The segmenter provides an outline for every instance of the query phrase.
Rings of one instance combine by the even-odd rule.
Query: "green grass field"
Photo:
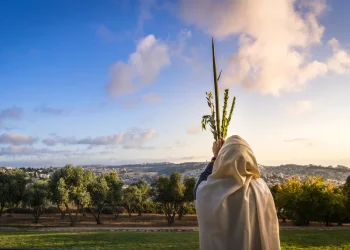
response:
[[[154,250],[159,249],[198,249],[198,232],[113,232],[109,231],[87,232],[64,232],[12,231],[0,231],[0,248],[15,248],[13,247],[22,248],[26,247],[37,248],[59,248],[82,249],[126,249],[130,250],[139,249],[150,249]],[[324,250],[333,249],[350,249],[350,231],[345,230],[341,231],[297,230],[290,230],[286,231],[281,231],[281,243],[282,249],[320,249]]]

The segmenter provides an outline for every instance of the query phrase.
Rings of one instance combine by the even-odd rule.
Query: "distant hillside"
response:
[[[208,163],[198,162],[192,162],[176,164],[174,163],[169,163],[165,162],[167,163],[158,163],[136,164],[131,165],[111,166],[105,166],[106,168],[127,169],[138,171],[147,172],[157,172],[159,176],[160,175],[169,175],[174,172],[176,172],[183,173],[187,171],[194,170],[202,169],[206,167]]]
[[[273,166],[266,166],[260,165],[261,177],[267,182],[269,186],[281,183],[293,176],[298,176],[302,179],[308,176],[322,176],[327,181],[338,185],[343,183],[350,174],[350,168],[344,166],[330,167],[311,165],[302,166],[304,165],[287,164],[289,165]],[[178,164],[170,163],[155,163],[139,164],[115,166],[100,166],[106,169],[117,169],[129,172],[142,172],[146,174],[151,172],[160,175],[169,175],[174,172],[178,172],[190,176],[197,178],[207,165],[209,163],[201,162],[190,162]],[[98,166],[94,165],[95,166],[83,166],[86,167],[95,168]]]

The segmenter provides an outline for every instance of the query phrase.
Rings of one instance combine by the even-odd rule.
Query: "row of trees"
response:
[[[271,190],[274,197],[278,215],[285,223],[286,219],[292,220],[295,225],[308,225],[312,221],[323,222],[326,226],[330,226],[334,223],[340,225],[344,222],[350,220],[350,175],[343,186],[337,186],[325,183],[324,179],[319,177],[310,177],[303,181],[298,180],[296,177],[289,180],[284,184],[274,186]]]
[[[140,217],[143,212],[158,213],[163,213],[169,225],[175,222],[175,216],[179,215],[179,219],[190,210],[194,213],[193,200],[193,192],[195,185],[195,178],[184,178],[178,173],[174,173],[169,176],[161,176],[150,185],[142,180],[123,189],[124,184],[117,173],[113,171],[105,175],[97,176],[91,171],[78,167],[68,165],[63,168],[56,170],[47,182],[42,180],[32,183],[28,183],[25,174],[22,170],[14,170],[0,173],[0,217],[5,208],[29,207],[33,214],[34,222],[38,223],[40,217],[44,211],[44,207],[49,204],[57,206],[63,220],[68,214],[72,226],[76,225],[80,213],[90,212],[95,219],[97,224],[101,224],[101,214],[108,208],[116,220],[123,210],[127,212],[129,216],[136,212]],[[307,225],[312,221],[324,222],[328,227],[334,223],[341,224],[350,219],[350,176],[342,187],[325,183],[324,179],[316,177],[311,177],[303,181],[293,178],[283,184],[274,186],[271,190],[274,197],[278,215],[283,221],[292,220],[295,225]],[[8,209],[11,214],[12,209]]]
[[[162,176],[160,177],[150,185],[144,181],[140,181],[129,186],[123,189],[124,184],[115,171],[110,172],[106,175],[96,176],[92,171],[70,165],[68,165],[63,168],[56,170],[48,181],[39,181],[32,183],[27,183],[24,172],[20,170],[8,171],[4,173],[0,172],[0,217],[5,207],[12,208],[16,208],[20,205],[30,207],[32,211],[35,223],[38,223],[46,205],[51,204],[56,205],[61,214],[61,220],[68,214],[71,226],[75,226],[77,222],[79,213],[87,210],[92,214],[95,219],[97,224],[102,224],[101,215],[104,209],[108,206],[111,210],[116,220],[123,209],[131,216],[132,212],[137,212],[140,217],[143,211],[155,211],[164,213],[169,225],[175,222],[175,214],[179,214],[179,220],[184,215],[186,206],[194,200],[193,193],[195,182],[195,178],[186,178],[183,180],[182,175],[178,173],[173,173],[170,177]]]

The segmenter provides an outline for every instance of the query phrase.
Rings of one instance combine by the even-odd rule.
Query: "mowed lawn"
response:
[[[27,231],[0,231],[0,248],[53,248],[86,249],[126,249],[130,250],[139,249],[177,249],[181,250],[188,249],[198,249],[198,232],[116,232],[107,231],[83,232],[49,232]],[[281,243],[282,249],[320,249],[324,250],[331,249],[350,249],[350,230],[329,231],[309,230],[281,230]]]

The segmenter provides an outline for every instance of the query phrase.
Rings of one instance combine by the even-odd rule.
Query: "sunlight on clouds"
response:
[[[309,82],[320,76],[324,75],[330,70],[341,74],[349,71],[349,56],[347,52],[334,46],[335,42],[331,42],[334,54],[327,63],[313,60],[309,50],[315,45],[322,46],[322,39],[325,28],[319,22],[319,17],[328,8],[324,0],[304,0],[296,1],[282,0],[278,1],[274,0],[195,0],[191,1],[181,0],[180,14],[185,21],[198,27],[210,35],[222,39],[235,35],[239,35],[239,48],[236,54],[230,57],[227,68],[223,70],[222,81],[224,85],[241,84],[246,88],[266,94],[278,95],[282,92],[300,90]]]
[[[328,59],[327,64],[330,70],[334,71],[335,73],[342,74],[349,74],[350,72],[350,52],[340,47],[339,42],[337,39],[333,38],[332,39],[328,41],[328,43],[332,48],[333,52],[333,56],[332,57]]]
[[[112,66],[110,70],[110,80],[107,89],[109,96],[113,98],[132,93],[153,82],[157,77],[163,68],[171,63],[169,53],[168,45],[156,39],[154,35],[148,35],[148,36],[140,40],[134,53],[130,54],[128,63],[126,63],[119,61]]]

